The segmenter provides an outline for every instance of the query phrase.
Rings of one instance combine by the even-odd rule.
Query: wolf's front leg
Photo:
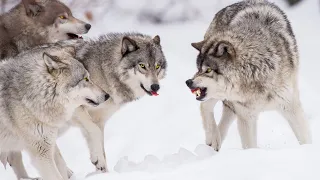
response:
[[[81,130],[86,140],[88,147],[90,151],[91,162],[95,165],[97,170],[99,170],[103,172],[107,172],[108,171],[107,167],[106,160],[104,153],[103,140],[103,133],[99,127],[93,122],[92,118],[88,113],[86,110],[81,107],[76,110],[76,116],[74,120],[78,122],[80,125]]]
[[[221,142],[222,144],[228,132],[229,128],[234,121],[236,117],[235,112],[228,106],[224,103],[223,106],[223,110],[221,119],[218,126],[221,138]]]
[[[12,168],[18,180],[41,180],[41,178],[30,178],[27,173],[24,166],[22,159],[22,155],[20,151],[18,152],[13,152],[13,151],[8,153],[7,158],[9,164]]]
[[[34,147],[28,147],[27,150],[29,153],[31,157],[32,161],[39,172],[43,180],[68,180],[64,178],[63,178],[60,173],[55,163],[54,158],[54,146],[49,147],[45,144],[42,142],[35,142],[36,146]]]
[[[213,99],[213,98],[203,102],[202,102],[200,106],[201,114],[203,122],[203,126],[205,131],[206,137],[206,144],[213,147],[215,149],[213,150],[219,151],[221,147],[221,140],[220,133],[215,120],[214,118],[213,109],[216,104],[218,101],[217,99]]]
[[[55,162],[55,155],[56,141],[58,133],[58,128],[53,128],[41,123],[37,124],[39,130],[28,130],[24,131],[21,137],[25,143],[26,150],[30,154],[31,160],[41,176],[43,180],[68,180],[65,178],[63,178],[58,169]]]
[[[70,173],[65,161],[64,160],[59,149],[57,145],[56,144],[55,151],[55,162],[60,173],[64,179],[68,179],[73,175],[71,174],[70,176],[69,172]]]
[[[257,115],[252,115],[248,114],[248,115],[238,116],[238,118],[237,122],[239,134],[240,136],[243,149],[256,148],[257,148]]]

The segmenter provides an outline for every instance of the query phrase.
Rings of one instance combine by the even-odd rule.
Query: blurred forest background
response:
[[[70,7],[71,7],[73,12],[76,12],[78,16],[81,15],[85,17],[89,21],[94,21],[108,15],[111,16],[115,13],[122,16],[126,16],[136,18],[139,22],[144,23],[158,24],[175,23],[190,21],[195,20],[203,16],[202,12],[207,12],[208,8],[216,7],[213,11],[216,11],[224,6],[228,4],[228,0],[61,0],[65,3]],[[1,14],[5,12],[18,3],[21,0],[0,0],[0,12]],[[299,6],[300,2],[305,0],[282,0],[287,6],[292,7]]]

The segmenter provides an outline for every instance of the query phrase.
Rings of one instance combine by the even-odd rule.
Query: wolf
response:
[[[20,52],[34,47],[38,45],[49,43],[53,43],[62,40],[81,38],[78,34],[86,34],[91,29],[91,25],[76,18],[72,14],[71,10],[63,3],[57,0],[23,0],[8,12],[0,16],[0,59],[2,59],[15,56]]]
[[[2,77],[0,81],[0,149],[2,162],[8,161],[12,167],[18,178],[29,179],[22,162],[21,150],[26,150],[29,154],[34,165],[37,169],[43,180],[68,180],[68,170],[64,161],[56,144],[56,140],[60,128],[71,119],[73,114],[78,107],[96,107],[103,103],[109,99],[109,95],[99,87],[92,82],[90,75],[83,65],[75,58],[75,51],[74,47],[48,47],[46,48],[37,48],[20,53],[14,59],[10,59],[5,60],[0,63],[0,76]]]
[[[72,121],[69,121],[65,129],[61,129],[61,134],[71,126],[75,126],[80,128],[87,142],[88,147],[90,151],[91,162],[95,165],[97,170],[103,172],[108,172],[105,154],[104,143],[104,129],[106,121],[123,106],[139,99],[146,95],[153,96],[158,96],[160,88],[160,81],[166,77],[167,62],[161,46],[160,37],[157,35],[153,37],[136,32],[121,32],[102,35],[97,39],[81,40],[70,40],[58,42],[59,46],[73,46],[76,50],[76,57],[84,66],[88,71],[93,82],[98,85],[106,92],[110,95],[110,99],[104,103],[97,107],[79,107],[73,115]]]
[[[85,138],[90,152],[90,158],[92,163],[98,171],[104,172],[108,171],[106,160],[104,145],[104,128],[107,120],[122,107],[131,102],[139,99],[146,95],[153,96],[157,96],[160,89],[160,81],[166,77],[167,63],[165,56],[162,50],[161,41],[159,36],[152,37],[145,34],[129,32],[123,33],[111,33],[100,36],[97,40],[90,39],[86,40],[68,40],[55,43],[42,45],[41,47],[51,48],[58,47],[75,47],[76,59],[80,61],[89,72],[91,80],[109,94],[110,99],[104,103],[96,107],[84,106],[78,107],[72,115],[72,120],[64,124],[64,126],[59,128],[58,136],[62,135],[72,126],[79,127]],[[19,164],[13,168],[18,176],[24,175],[25,169],[22,163]],[[68,177],[72,177],[72,170],[67,168]],[[60,164],[66,165],[64,162]]]
[[[192,78],[187,80],[186,84],[196,96],[197,100],[202,101],[200,107],[206,138],[206,143],[218,151],[227,134],[228,128],[237,117],[237,125],[243,149],[253,148],[257,148],[257,123],[258,117],[261,112],[272,110],[281,114],[288,122],[300,144],[308,144],[312,143],[309,126],[304,114],[299,95],[298,83],[299,55],[297,44],[291,25],[285,13],[276,5],[267,1],[261,0],[245,0],[230,5],[222,9],[216,13],[214,18],[206,32],[203,41],[191,44],[195,49],[199,51],[196,62],[198,71]],[[223,112],[219,125],[216,124],[212,108],[219,101],[223,101]]]

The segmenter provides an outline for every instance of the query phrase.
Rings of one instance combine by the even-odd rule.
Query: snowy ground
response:
[[[96,22],[88,35],[92,38],[104,33],[115,31],[137,31],[152,35],[160,34],[164,52],[168,61],[168,71],[167,78],[161,82],[160,97],[145,97],[124,107],[107,123],[105,133],[105,144],[109,173],[89,176],[87,180],[124,180],[128,179],[141,180],[195,180],[215,180],[299,180],[303,179],[314,180],[320,180],[320,131],[320,112],[316,104],[320,99],[319,92],[320,88],[318,67],[319,63],[317,51],[320,46],[320,13],[317,0],[307,0],[295,9],[287,9],[282,1],[278,0],[278,4],[285,9],[291,21],[298,41],[301,57],[300,80],[301,98],[306,115],[312,128],[313,145],[299,146],[286,121],[280,116],[274,112],[263,113],[258,124],[258,139],[259,149],[242,150],[235,122],[232,126],[220,152],[216,153],[204,145],[204,137],[199,110],[199,103],[189,91],[184,82],[196,71],[195,60],[197,53],[190,45],[191,42],[200,41],[216,10],[212,12],[207,12],[205,17],[195,22],[157,26],[141,24],[130,18],[126,19],[120,17],[115,14],[111,14],[102,21]],[[89,153],[82,135],[78,129],[71,129],[67,134],[59,139],[58,144],[69,166],[75,173],[74,179],[81,180],[95,170],[89,159]],[[14,180],[15,178],[11,169],[0,166],[0,180]],[[36,170],[30,165],[30,160],[26,154],[25,161],[29,174],[37,176]],[[219,103],[215,109],[217,121],[221,115],[221,104]]]

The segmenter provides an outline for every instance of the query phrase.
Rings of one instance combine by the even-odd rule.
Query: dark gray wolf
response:
[[[85,34],[91,29],[91,25],[78,19],[73,16],[71,10],[63,3],[57,0],[21,0],[23,1],[13,8],[8,12],[0,16],[0,59],[3,59],[7,57],[12,57],[16,55],[20,52],[34,47],[41,44],[58,42],[56,41],[79,38],[78,34]]]
[[[205,35],[203,41],[191,45],[199,51],[197,62],[198,71],[193,78],[186,81],[187,86],[196,94],[196,99],[202,101],[201,106],[201,111],[206,137],[206,143],[211,146],[216,150],[219,150],[230,125],[237,116],[238,128],[243,148],[253,148],[257,147],[257,122],[259,114],[264,111],[271,110],[276,110],[287,120],[300,144],[312,143],[309,126],[300,103],[298,84],[299,55],[296,40],[290,23],[286,15],[279,7],[272,3],[262,0],[246,0],[231,5],[224,8],[216,14]],[[223,111],[222,118],[218,126],[215,121],[212,108],[219,100],[223,101]]]

